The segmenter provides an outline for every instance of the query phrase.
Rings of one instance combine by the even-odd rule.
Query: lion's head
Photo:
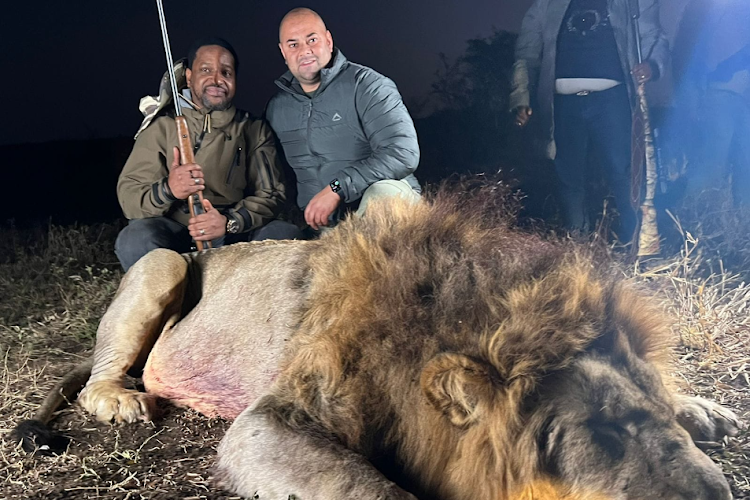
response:
[[[574,491],[593,491],[615,500],[730,500],[730,489],[718,466],[696,447],[687,431],[678,424],[673,397],[662,382],[661,367],[666,349],[660,314],[624,286],[598,278],[586,267],[573,263],[507,295],[502,305],[508,313],[498,327],[482,335],[480,352],[439,352],[422,369],[421,388],[428,402],[442,414],[445,425],[452,425],[455,437],[449,484],[457,487],[447,498],[462,498],[460,491],[481,491],[482,498],[509,498],[512,493],[540,477],[553,477]]]
[[[581,485],[610,495],[612,499],[719,500],[731,498],[730,490],[718,466],[696,447],[687,432],[677,422],[670,398],[661,383],[659,375],[653,367],[637,358],[621,362],[605,356],[591,355],[582,358],[543,391],[544,407],[537,418],[544,418],[537,440],[543,469],[568,484]]]
[[[550,476],[569,486],[572,492],[594,491],[614,500],[725,500],[731,498],[730,490],[718,466],[695,446],[686,430],[677,423],[669,394],[663,386],[658,371],[648,363],[636,358],[627,360],[592,353],[582,356],[570,366],[541,382],[538,391],[523,400],[524,409],[514,420],[509,421],[508,389],[492,366],[479,360],[455,354],[441,354],[423,371],[423,382],[428,398],[463,435],[459,453],[450,483],[465,485],[467,492],[481,483],[488,494],[501,498],[537,476]],[[462,455],[473,464],[460,464]]]

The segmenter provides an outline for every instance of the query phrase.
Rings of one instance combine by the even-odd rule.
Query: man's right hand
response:
[[[532,114],[532,108],[528,106],[518,106],[515,111],[516,111],[515,121],[515,125],[522,128],[526,126]]]
[[[168,183],[170,189],[174,197],[181,200],[187,199],[191,195],[203,190],[205,187],[204,177],[200,166],[193,163],[180,165],[181,156],[178,148],[174,147],[174,158],[169,172]]]

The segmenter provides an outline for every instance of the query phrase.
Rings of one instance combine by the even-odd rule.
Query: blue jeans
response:
[[[566,227],[573,230],[583,230],[589,226],[586,204],[586,186],[590,171],[587,161],[590,151],[600,164],[619,215],[618,239],[623,242],[631,241],[637,220],[630,202],[631,180],[631,149],[632,119],[630,103],[626,86],[622,84],[607,90],[582,95],[555,95],[554,124],[554,134],[556,149],[555,168],[557,173],[564,220]]]
[[[193,242],[186,226],[166,217],[148,218],[130,220],[128,225],[119,233],[115,243],[115,252],[125,272],[138,260],[148,252],[157,248],[167,248],[182,253],[190,252],[193,248]],[[278,220],[274,220],[262,227],[246,233],[236,234],[228,234],[211,242],[214,247],[245,241],[258,241],[270,239],[276,240],[289,239],[302,239],[302,233],[296,226],[290,223]]]

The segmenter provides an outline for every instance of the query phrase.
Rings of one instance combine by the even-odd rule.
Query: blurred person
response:
[[[636,105],[635,86],[658,78],[663,74],[669,51],[667,42],[659,23],[657,0],[640,0],[640,40],[644,62],[639,64],[631,12],[632,2],[624,0],[536,0],[525,15],[517,43],[510,106],[518,126],[525,127],[533,113],[549,139],[548,156],[554,160],[559,186],[564,223],[569,230],[584,230],[590,227],[586,208],[587,160],[591,152],[601,165],[620,217],[617,236],[625,244],[631,240],[637,224],[636,215],[630,204],[631,182],[632,113]],[[536,108],[531,104],[535,96]]]
[[[674,65],[677,88],[677,124],[685,133],[689,159],[685,199],[686,203],[691,203],[704,191],[718,189],[732,178],[732,193],[736,204],[750,205],[750,3],[746,0],[692,0],[685,9],[675,42]]]

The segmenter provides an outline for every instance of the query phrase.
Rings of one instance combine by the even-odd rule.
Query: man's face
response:
[[[332,36],[318,16],[313,14],[303,13],[285,19],[280,28],[280,49],[289,69],[305,91],[310,92],[316,90],[320,84],[320,71],[327,66],[332,57],[333,47]]]
[[[231,53],[224,48],[216,45],[208,45],[200,48],[197,52],[191,68],[186,69],[187,82],[192,94],[192,99],[198,106],[210,110],[224,110],[230,107],[234,98],[236,85],[235,62]]]

